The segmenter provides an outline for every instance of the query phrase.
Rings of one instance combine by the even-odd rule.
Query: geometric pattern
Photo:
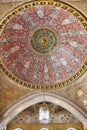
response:
[[[57,42],[57,37],[56,32],[53,32],[55,31],[50,28],[44,27],[43,28],[35,29],[35,33],[34,31],[30,39],[30,36],[29,38],[30,42],[29,42],[33,49],[37,52],[44,55],[45,54],[50,53],[50,50],[51,52],[53,48],[54,48],[58,41]]]
[[[50,123],[79,123],[79,119],[78,121],[71,113],[67,112],[64,112],[60,113],[51,113],[51,118],[50,116],[51,120],[50,118]],[[33,123],[39,123],[38,116],[38,114],[30,114],[32,115],[28,114],[20,114],[16,116],[15,119],[14,119],[9,123],[12,124],[21,124],[26,123],[24,124]]]

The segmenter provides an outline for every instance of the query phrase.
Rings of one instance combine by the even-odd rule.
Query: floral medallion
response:
[[[35,2],[28,2],[22,5],[21,5],[13,10],[6,16],[2,20],[0,23],[0,70],[13,81],[26,87],[32,88],[35,89],[52,89],[65,87],[67,85],[73,82],[79,78],[82,74],[86,72],[87,68],[87,20],[85,16],[79,11],[73,7],[61,1],[39,1],[36,0]]]
[[[55,31],[49,28],[43,27],[42,28],[36,29],[35,28],[35,33],[34,31],[30,39],[30,36],[29,38],[30,42],[29,42],[32,47],[35,51],[36,52],[40,53],[41,54],[47,54],[52,51],[58,42],[57,38],[58,40],[56,32],[53,32]]]

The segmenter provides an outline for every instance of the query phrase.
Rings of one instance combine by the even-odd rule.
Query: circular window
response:
[[[75,128],[71,127],[66,130],[78,130]]]
[[[24,130],[21,128],[16,128],[13,130]]]
[[[47,128],[42,128],[39,130],[50,130]]]

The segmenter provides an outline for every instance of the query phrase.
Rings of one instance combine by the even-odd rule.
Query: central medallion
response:
[[[53,29],[46,27],[41,27],[43,28],[38,28],[35,30],[33,32],[30,39],[29,39],[30,41],[30,45],[33,50],[38,53],[43,54],[47,54],[51,52],[55,47],[58,42],[57,34]]]
[[[48,38],[46,37],[41,37],[39,43],[43,46],[48,44]]]

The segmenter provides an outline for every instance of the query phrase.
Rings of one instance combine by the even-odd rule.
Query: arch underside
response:
[[[22,99],[20,100],[15,104],[11,107],[4,113],[2,123],[4,123],[6,125],[17,115],[24,110],[30,106],[35,104],[41,102],[45,101],[50,102],[54,104],[58,105],[64,108],[75,116],[81,123],[85,124],[87,118],[87,114],[78,106],[74,103],[64,97],[51,92],[32,92],[32,93],[26,96]]]

